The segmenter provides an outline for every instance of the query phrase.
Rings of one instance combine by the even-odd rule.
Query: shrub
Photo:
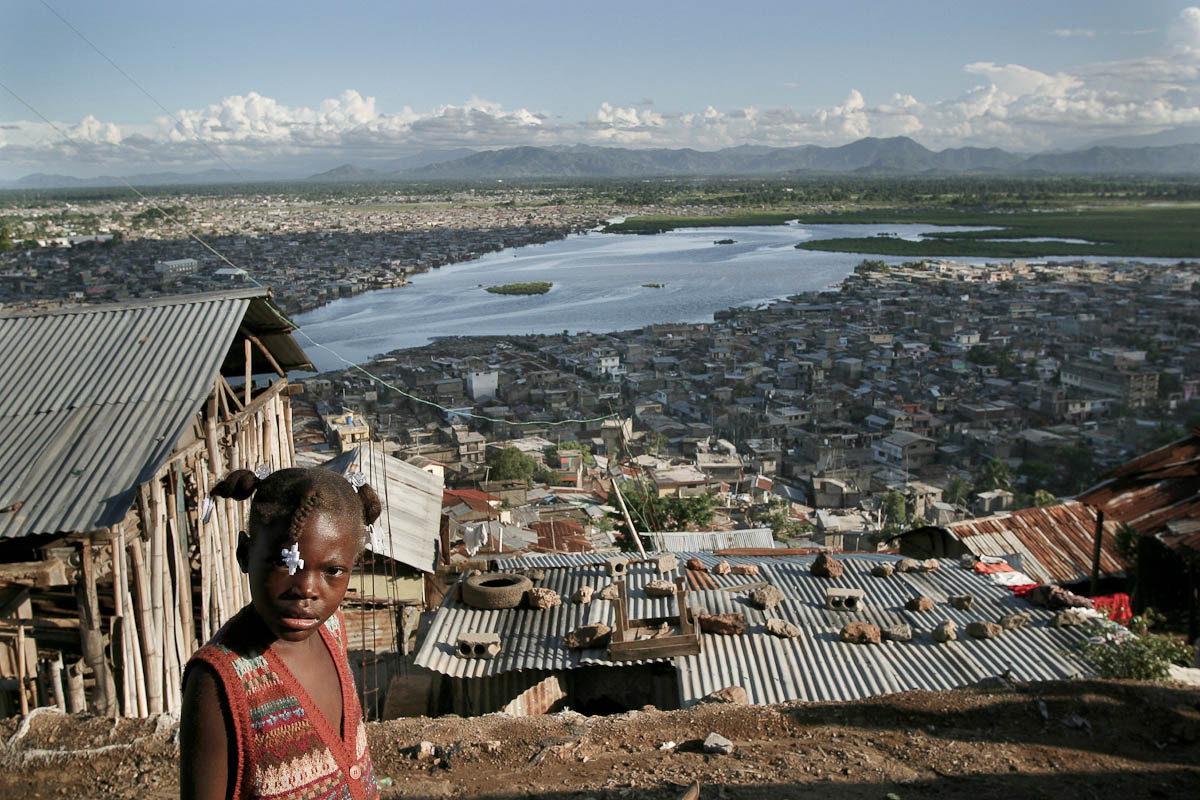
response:
[[[1187,664],[1192,657],[1192,649],[1185,643],[1166,635],[1148,633],[1138,636],[1122,631],[1114,633],[1111,628],[1106,628],[1103,634],[1092,638],[1079,646],[1080,655],[1095,668],[1099,677],[1115,679],[1146,680],[1163,680],[1169,677],[1169,666],[1173,663]]]

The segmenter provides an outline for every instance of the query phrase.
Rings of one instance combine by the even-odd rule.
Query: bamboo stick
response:
[[[105,657],[100,627],[100,612],[91,540],[80,543],[80,575],[76,585],[76,596],[80,621],[81,644],[85,660],[93,672],[95,682],[96,700],[99,713],[105,716],[117,716],[116,688]]]
[[[287,466],[295,466],[296,461],[295,454],[295,444],[292,432],[292,412],[290,402],[290,396],[281,396],[283,408],[284,437],[287,444],[288,453]]]
[[[252,398],[252,376],[253,372],[252,363],[252,344],[249,339],[244,339],[245,378],[244,395],[244,404],[248,406]]]
[[[274,408],[278,397],[272,397],[270,403],[263,409],[261,423],[263,428],[264,440],[263,445],[265,457],[274,470],[279,468],[281,462],[279,456],[277,446],[278,441]]]
[[[153,648],[151,663],[148,672],[152,669],[155,675],[150,685],[155,687],[159,707],[150,713],[173,710],[166,703],[166,688],[164,681],[166,673],[167,653],[165,646],[167,625],[163,602],[165,564],[165,533],[159,498],[162,492],[161,482],[157,475],[151,482],[151,517],[149,573],[150,583],[149,590],[150,614],[154,627],[152,636]]]
[[[67,674],[67,694],[66,703],[68,713],[74,714],[86,712],[87,708],[83,677],[84,661],[80,660],[68,666],[66,670]]]
[[[130,543],[129,550],[131,557],[132,574],[137,596],[136,615],[141,637],[142,668],[148,714],[162,713],[161,676],[161,656],[156,645],[158,638],[156,627],[152,616],[151,591],[151,582],[147,574],[144,544],[139,537]]]
[[[200,614],[200,631],[204,640],[211,638],[211,612],[213,573],[213,564],[208,524],[204,522],[202,512],[196,518],[196,533],[200,566],[200,585],[201,591]],[[208,490],[204,476],[204,461],[198,461],[194,473],[197,485],[197,497],[206,498]]]
[[[124,594],[124,612],[129,622],[127,629],[129,636],[129,648],[134,680],[135,698],[138,717],[146,717],[149,713],[146,682],[146,675],[142,653],[141,640],[145,633],[139,630],[139,622],[129,584],[128,550],[130,546],[140,549],[141,543],[137,539],[130,545],[125,543],[122,536],[122,551],[120,557],[127,577]]]
[[[44,664],[44,679],[48,685],[56,707],[64,713],[68,710],[62,682],[63,661],[61,652],[57,652],[53,659],[45,659]]]
[[[168,561],[168,569],[164,582],[164,615],[167,626],[166,653],[165,695],[169,711],[179,711],[182,666],[186,661],[185,644],[186,638],[181,617],[183,582],[185,575],[180,569],[178,554],[178,527],[174,517],[168,517],[165,528],[166,538],[166,550],[165,557]]]
[[[23,718],[29,714],[29,706],[26,683],[25,644],[25,630],[24,625],[19,623],[17,627],[16,648],[17,675],[20,712]]]
[[[124,550],[125,538],[123,529],[119,524],[113,528],[115,536],[110,542],[113,584],[114,613],[112,620],[115,644],[115,633],[120,633],[120,648],[113,647],[114,656],[119,652],[121,659],[121,704],[123,714],[127,717],[136,716],[136,694],[131,639],[128,629],[134,625],[132,619],[125,616],[125,594],[128,590],[128,579]]]
[[[171,497],[172,519],[175,526],[176,540],[175,552],[178,563],[179,599],[179,612],[184,623],[182,628],[184,652],[183,664],[196,648],[195,616],[194,601],[192,589],[192,572],[189,554],[188,535],[189,517],[185,510],[179,508],[179,483],[184,480],[185,471],[181,468],[172,476],[177,486]]]

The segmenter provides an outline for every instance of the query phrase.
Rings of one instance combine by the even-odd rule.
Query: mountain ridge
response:
[[[301,178],[254,173],[242,177],[254,181],[355,182],[434,180],[617,178],[752,176],[796,177],[843,174],[893,176],[949,175],[1200,175],[1200,142],[1134,147],[1098,144],[1071,151],[1023,155],[996,148],[963,147],[932,151],[907,136],[885,138],[868,137],[832,148],[809,144],[786,147],[743,145],[713,151],[661,148],[637,149],[586,145],[522,146],[475,152],[464,148],[428,151],[366,167],[350,163]],[[210,170],[192,174],[168,172],[122,178],[107,176],[87,179],[36,173],[3,185],[10,189],[68,188],[133,185],[162,185],[198,183],[236,183],[225,170]]]

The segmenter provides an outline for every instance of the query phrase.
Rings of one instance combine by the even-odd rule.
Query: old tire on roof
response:
[[[532,581],[526,576],[517,574],[492,572],[474,575],[465,580],[462,587],[462,599],[465,604],[478,609],[494,609],[515,608],[520,604],[525,592],[532,587]]]

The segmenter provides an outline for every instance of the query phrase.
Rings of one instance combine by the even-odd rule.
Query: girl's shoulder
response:
[[[324,622],[323,625],[344,652],[348,649],[347,638],[345,627],[345,621],[340,608]]]

